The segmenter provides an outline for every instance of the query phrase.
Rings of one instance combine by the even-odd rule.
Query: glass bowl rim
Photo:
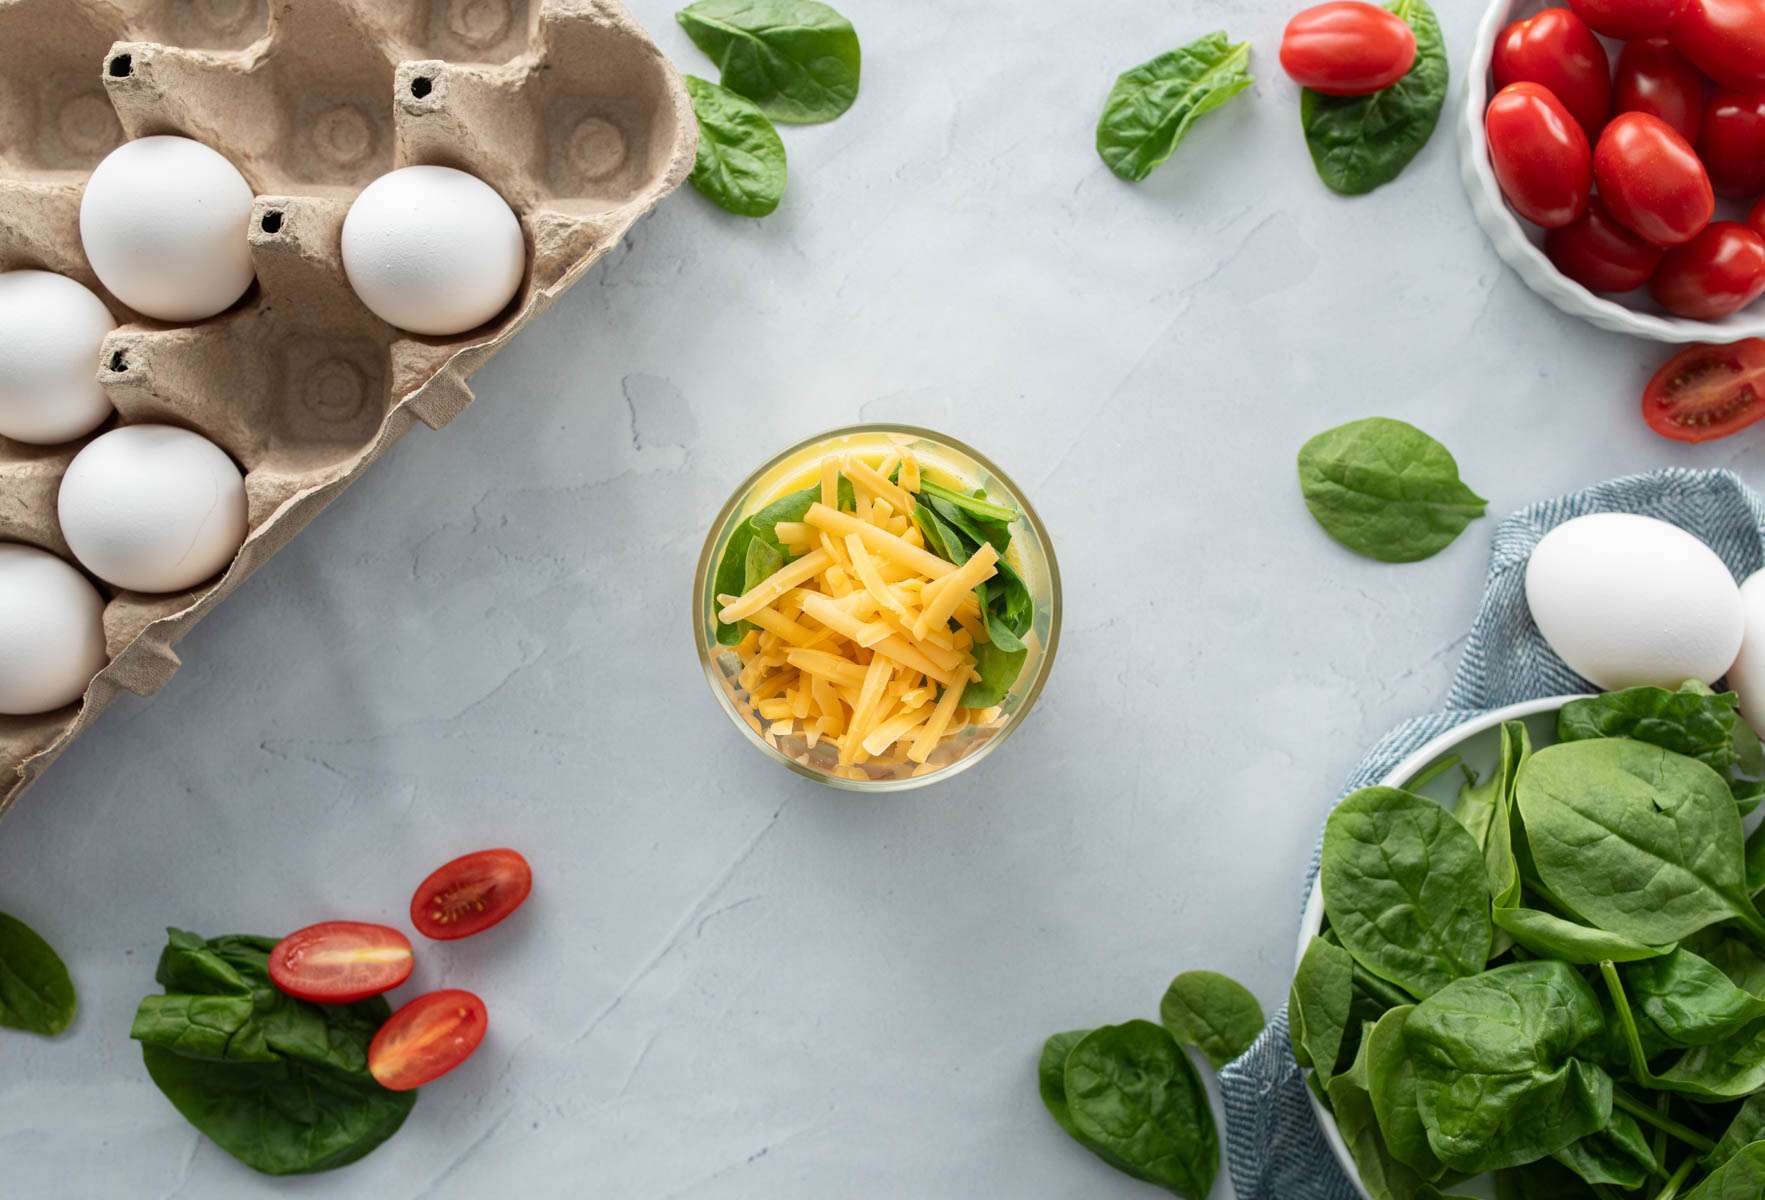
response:
[[[959,439],[925,427],[901,423],[867,422],[833,428],[797,441],[768,458],[737,485],[712,522],[700,552],[694,576],[691,612],[700,665],[719,705],[749,743],[796,774],[836,789],[865,793],[885,793],[911,790],[948,780],[981,761],[1007,740],[1026,719],[1044,689],[1059,646],[1063,604],[1061,578],[1053,543],[1037,512],[1017,483],[986,456]],[[1046,644],[1029,681],[1021,692],[1021,703],[994,735],[971,753],[929,774],[884,780],[857,780],[840,778],[798,762],[771,745],[749,725],[729,694],[715,656],[725,648],[708,638],[702,607],[716,570],[711,558],[717,543],[761,479],[788,460],[817,445],[844,437],[879,435],[903,435],[945,447],[969,459],[1010,491],[1041,549],[1047,576],[1051,610]]]

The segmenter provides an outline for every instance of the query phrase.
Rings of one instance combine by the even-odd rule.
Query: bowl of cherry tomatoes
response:
[[[1728,342],[1765,335],[1765,0],[1495,0],[1480,26],[1470,65],[1460,137],[1461,171],[1476,217],[1500,255],[1532,289],[1563,310],[1608,330],[1669,342]]]

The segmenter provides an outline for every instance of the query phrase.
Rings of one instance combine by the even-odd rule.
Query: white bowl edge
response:
[[[1568,702],[1583,698],[1585,694],[1568,694],[1520,702],[1495,710],[1443,732],[1406,756],[1379,781],[1379,786],[1400,786],[1429,764],[1468,740],[1509,720],[1523,719],[1558,709]],[[1358,1169],[1333,1117],[1308,1087],[1305,1091],[1317,1117],[1320,1129],[1333,1154],[1363,1200],[1373,1200],[1360,1181]],[[1314,881],[1303,917],[1295,962],[1295,968],[1322,927],[1323,907],[1321,887]]]
[[[1608,331],[1670,343],[1730,343],[1744,338],[1765,336],[1765,300],[1719,321],[1707,322],[1635,310],[1617,301],[1592,292],[1561,274],[1528,236],[1517,215],[1505,203],[1489,162],[1483,119],[1489,98],[1489,75],[1495,41],[1504,27],[1518,14],[1546,6],[1538,0],[1493,0],[1480,24],[1468,64],[1459,132],[1460,174],[1476,220],[1489,237],[1499,257],[1517,273],[1529,288],[1563,311]]]

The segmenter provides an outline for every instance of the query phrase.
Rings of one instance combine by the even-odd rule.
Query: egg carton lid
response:
[[[152,695],[180,665],[176,646],[186,633],[417,422],[439,430],[473,399],[466,379],[579,278],[691,170],[698,127],[678,74],[618,0],[26,0],[0,0],[0,270],[42,268],[75,278],[100,295],[120,324],[106,339],[95,372],[118,415],[91,436],[117,425],[160,421],[197,430],[227,451],[245,472],[250,527],[241,551],[218,577],[188,592],[153,596],[101,586],[109,661],[75,705],[36,717],[0,717],[0,815],[122,691]],[[121,141],[156,134],[188,135],[226,156],[256,193],[247,233],[257,279],[236,305],[208,321],[179,326],[141,318],[102,288],[82,253],[77,217],[86,175]],[[516,298],[489,323],[454,338],[403,334],[370,313],[347,285],[340,257],[341,223],[355,194],[384,172],[414,163],[453,166],[482,178],[515,209],[527,248],[526,274]],[[87,439],[56,447],[0,441],[0,540],[26,542],[73,561],[54,516],[61,474]]]

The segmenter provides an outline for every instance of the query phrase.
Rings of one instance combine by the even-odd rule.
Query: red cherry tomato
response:
[[[1754,204],[1748,215],[1748,225],[1765,237],[1765,196]]]
[[[1559,100],[1548,90],[1534,83],[1522,82],[1505,86],[1491,101],[1486,111],[1485,124],[1491,162],[1504,195],[1522,217],[1547,228],[1559,228],[1575,222],[1587,211],[1592,182],[1591,159],[1587,136]]]
[[[1545,252],[1555,266],[1566,276],[1591,290],[1601,292],[1627,292],[1650,281],[1665,252],[1615,221],[1596,195],[1582,219],[1567,226],[1549,231],[1544,242]]]
[[[1286,26],[1280,51],[1281,65],[1299,85],[1327,95],[1362,95],[1386,88],[1408,73],[1418,53],[1414,32],[1404,20],[1388,10],[1359,0],[1333,0],[1298,13]]]
[[[1496,41],[1492,61],[1493,80],[1498,89],[1516,82],[1534,82],[1551,91],[1574,116],[1591,140],[1596,139],[1612,111],[1611,69],[1605,49],[1586,24],[1570,10],[1561,7],[1544,9],[1529,19],[1510,23]]]
[[[1652,37],[1667,31],[1679,0],[1569,0],[1570,8],[1596,32],[1615,39],[1626,40]]]
[[[1720,86],[1737,91],[1765,90],[1765,0],[1683,0],[1670,25],[1669,34],[1675,46]]]
[[[1661,119],[1645,113],[1629,112],[1613,118],[1603,133],[1594,152],[1594,171],[1600,193],[1614,219],[1658,245],[1674,246],[1695,237],[1709,222],[1714,213],[1714,196],[1708,175],[1690,144]]]
[[[375,1080],[390,1091],[408,1091],[429,1083],[462,1063],[481,1043],[487,1029],[487,1010],[482,1000],[473,993],[458,989],[446,989],[421,995],[395,1012],[373,1037],[368,1050],[368,1067]]]
[[[1731,195],[1754,195],[1765,190],[1765,88],[1753,94],[1717,92],[1705,110],[1702,136],[1697,144],[1716,191]]]
[[[532,889],[532,872],[527,860],[515,850],[505,848],[479,851],[451,860],[428,876],[418,887],[409,906],[412,924],[421,934],[436,940],[452,940],[466,937],[494,926],[515,911],[525,900]]]
[[[1697,142],[1703,119],[1705,82],[1701,73],[1664,38],[1628,42],[1617,59],[1614,106],[1617,112],[1643,112],[1659,117],[1689,142]]]
[[[292,996],[317,1003],[346,1004],[377,995],[403,983],[412,972],[414,962],[412,946],[402,933],[382,925],[334,920],[309,926],[284,937],[270,952],[268,970],[275,987]]]
[[[1693,240],[1668,250],[1651,282],[1651,293],[1664,308],[1679,316],[1700,320],[1714,320],[1740,310],[1765,292],[1765,238],[1747,225],[1731,221],[1713,222]]]
[[[1649,381],[1642,400],[1643,415],[1651,429],[1662,436],[1682,442],[1701,442],[1727,436],[1765,417],[1765,340],[1750,338],[1731,345],[1693,345],[1673,356]]]

